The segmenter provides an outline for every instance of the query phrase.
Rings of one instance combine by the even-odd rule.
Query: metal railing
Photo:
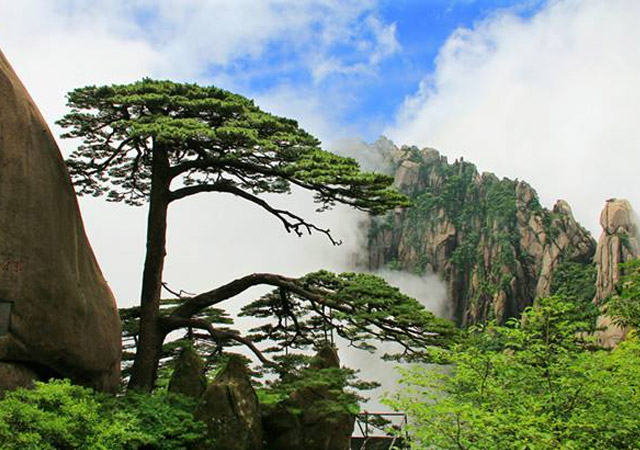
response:
[[[401,412],[372,412],[364,411],[356,416],[356,425],[355,429],[356,433],[352,437],[351,450],[365,450],[375,447],[375,449],[392,449],[397,444],[399,445],[407,440],[403,432],[404,429],[407,424],[407,417],[405,413]]]

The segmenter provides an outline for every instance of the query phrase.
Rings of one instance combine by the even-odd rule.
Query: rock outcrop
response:
[[[418,273],[436,272],[446,283],[456,322],[465,325],[495,318],[501,321],[520,314],[535,297],[549,294],[555,268],[562,262],[590,263],[595,250],[595,242],[587,231],[576,222],[568,204],[560,199],[551,211],[541,207],[535,190],[525,182],[498,178],[490,173],[479,174],[474,165],[460,159],[451,164],[435,150],[404,147],[392,151],[392,168],[397,188],[411,197],[414,206],[407,209],[397,209],[382,220],[375,220],[370,224],[368,251],[370,270],[384,267]]]
[[[600,217],[600,223],[603,229],[599,239],[594,259],[597,267],[596,294],[594,302],[599,303],[612,294],[621,274],[620,264],[638,258],[640,249],[638,241],[638,230],[633,210],[629,202],[623,199],[610,199],[606,203]]]
[[[263,437],[260,407],[245,364],[239,357],[232,356],[225,367],[218,373],[213,382],[205,391],[195,412],[195,417],[205,423],[208,430],[208,434],[214,441],[213,446],[201,446],[199,450],[262,450]]]
[[[600,217],[600,223],[603,230],[599,239],[594,260],[597,268],[596,291],[594,303],[599,304],[612,294],[621,276],[621,269],[620,264],[638,258],[640,254],[640,246],[638,240],[638,226],[634,212],[629,202],[623,199],[609,199],[606,203]],[[601,345],[607,348],[612,348],[624,338],[627,330],[614,325],[608,316],[604,315],[598,319],[598,326],[602,329],[598,336]]]
[[[355,419],[353,415],[343,411],[337,411],[327,407],[335,397],[334,390],[342,387],[330,386],[315,386],[311,388],[303,388],[293,393],[288,401],[263,411],[263,420],[265,435],[265,440],[270,450],[349,450]],[[331,346],[325,346],[320,349],[311,366],[312,370],[339,368],[340,362],[336,349]]]
[[[174,370],[170,379],[168,391],[199,399],[205,391],[206,387],[205,366],[204,362],[195,349],[191,346],[187,346],[182,349],[178,358],[175,363]]]
[[[16,365],[14,373],[19,373],[23,380],[28,372],[41,379],[51,376],[67,377],[76,382],[107,391],[115,390],[119,383],[121,348],[121,328],[114,298],[101,273],[85,233],[73,187],[56,143],[39,111],[4,56],[0,52],[0,363]],[[0,377],[0,389],[14,387]]]

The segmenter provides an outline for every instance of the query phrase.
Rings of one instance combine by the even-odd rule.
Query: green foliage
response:
[[[632,327],[637,330],[640,326],[640,260],[636,259],[628,262],[621,265],[622,275],[616,289],[616,293],[607,300],[606,307],[607,315],[613,317],[615,323],[622,327]]]
[[[279,358],[278,377],[258,390],[259,401],[265,408],[286,408],[289,412],[297,415],[302,413],[300,402],[302,395],[311,392],[316,393],[313,405],[314,412],[329,416],[344,414],[356,414],[360,411],[359,403],[364,399],[358,392],[364,391],[378,387],[378,383],[366,382],[358,379],[356,371],[342,367],[315,367],[312,363],[313,357],[294,354],[293,358],[286,356]]]
[[[576,311],[578,318],[589,321],[592,325],[592,330],[595,330],[596,320],[600,313],[600,309],[592,302],[595,296],[596,274],[596,268],[595,264],[586,264],[582,263],[565,261],[559,264],[554,271],[549,293],[563,298],[576,304]]]
[[[314,401],[314,411],[322,410],[325,414],[356,413],[361,397],[356,392],[373,388],[378,384],[359,380],[355,371],[346,368],[320,367],[308,354],[333,343],[334,333],[354,347],[364,350],[375,350],[375,343],[384,342],[395,344],[389,358],[416,360],[429,359],[436,348],[446,348],[456,340],[458,332],[451,322],[436,317],[413,298],[408,297],[382,279],[370,274],[343,273],[339,274],[322,271],[306,275],[300,281],[306,290],[320,294],[315,299],[309,296],[302,296],[294,290],[287,291],[280,289],[272,292],[244,307],[241,314],[262,320],[264,324],[252,330],[249,336],[254,342],[266,342],[273,346],[266,350],[276,364],[260,368],[268,381],[259,398],[265,405],[294,409],[298,407],[298,393],[324,391],[326,401]]]
[[[338,156],[320,149],[320,141],[298,127],[297,121],[272,115],[261,110],[249,99],[215,87],[144,79],[128,85],[92,86],[76,89],[68,94],[68,104],[73,110],[57,123],[68,130],[64,138],[80,138],[83,142],[67,160],[73,180],[79,194],[98,196],[106,194],[109,200],[139,205],[147,200],[150,192],[153,155],[160,149],[168,153],[170,172],[165,175],[182,186],[215,186],[217,191],[228,192],[236,188],[253,194],[268,193],[288,193],[292,184],[313,191],[321,209],[330,208],[336,201],[378,214],[400,204],[407,204],[406,198],[389,188],[392,179],[386,175],[361,172],[355,159]]]
[[[489,184],[486,195],[487,203],[487,218],[490,220],[500,220],[508,224],[515,224],[516,214],[517,214],[516,205],[516,190],[517,182],[506,179]]]
[[[193,399],[176,394],[160,392],[149,394],[132,392],[121,398],[112,399],[111,410],[116,411],[121,410],[132,415],[136,420],[138,429],[145,434],[144,439],[139,440],[145,449],[170,450],[177,450],[191,447],[195,444],[205,440],[206,432],[205,424],[195,419],[193,415],[196,405]]]
[[[553,273],[553,277],[550,288],[551,294],[560,296],[586,304],[591,304],[596,292],[595,286],[596,280],[596,268],[594,264],[586,264],[575,262],[562,262],[557,267]]]
[[[192,400],[177,395],[155,394],[131,394],[121,398],[115,398],[96,393],[89,389],[72,385],[67,381],[51,381],[47,383],[37,383],[33,390],[19,390],[7,393],[6,397],[0,401],[0,441],[2,450],[132,450],[136,449],[157,450],[175,450],[187,448],[204,439],[205,425],[195,420],[191,412],[195,406]]]
[[[330,340],[334,332],[355,347],[366,350],[375,349],[371,341],[396,343],[402,356],[428,359],[430,350],[436,347],[446,347],[456,340],[457,331],[450,321],[436,317],[416,300],[401,293],[399,289],[386,283],[383,279],[372,274],[352,273],[335,274],[325,271],[318,271],[305,276],[298,281],[309,292],[318,293],[315,297],[301,295],[294,290],[288,291],[281,289],[272,292],[244,307],[240,315],[266,320],[265,324],[255,328],[250,336],[254,342],[267,341],[275,345],[269,350],[276,354],[299,350],[303,352]]]
[[[490,325],[469,329],[466,340],[446,357],[451,366],[438,369],[418,367],[403,371],[404,392],[389,401],[396,409],[405,410],[411,418],[411,431],[414,449],[449,449],[542,450],[551,448],[588,449],[638,448],[640,444],[640,418],[637,414],[640,403],[640,343],[636,340],[625,342],[612,352],[594,350],[593,341],[586,332],[592,326],[588,320],[580,320],[579,305],[558,297],[540,299],[535,307],[527,309],[521,321],[512,320],[505,326]]]
[[[400,271],[402,270],[402,266],[400,262],[397,260],[391,260],[393,261],[389,261],[385,266],[386,269],[393,271]]]

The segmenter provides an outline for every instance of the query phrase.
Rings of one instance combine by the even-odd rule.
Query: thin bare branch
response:
[[[242,336],[236,332],[221,330],[214,328],[211,323],[203,319],[189,318],[170,317],[161,319],[161,324],[166,334],[172,331],[183,328],[188,328],[199,329],[207,331],[216,342],[224,340],[233,340],[242,344],[249,348],[260,361],[267,366],[275,366],[275,364],[264,356],[262,352],[258,349],[252,341]]]
[[[268,212],[276,217],[283,223],[284,227],[287,232],[293,232],[298,236],[302,236],[305,232],[310,235],[314,231],[326,235],[333,245],[341,245],[342,242],[333,238],[329,229],[324,229],[306,221],[301,217],[286,210],[275,208],[264,200],[233,185],[228,180],[215,183],[184,187],[170,193],[170,202],[181,199],[185,197],[205,192],[216,192],[229,193],[249,201],[261,207]]]

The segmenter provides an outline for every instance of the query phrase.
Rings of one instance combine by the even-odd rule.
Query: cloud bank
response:
[[[640,2],[633,0],[559,0],[549,2],[531,18],[523,18],[511,10],[496,12],[470,29],[462,28],[453,33],[439,52],[435,71],[424,78],[417,92],[406,100],[386,132],[396,143],[435,147],[451,157],[463,156],[478,165],[480,170],[495,171],[498,175],[527,180],[536,188],[547,207],[558,198],[568,199],[578,220],[598,235],[600,231],[597,221],[605,200],[610,197],[626,198],[640,208],[640,84],[638,78],[640,71]]]

